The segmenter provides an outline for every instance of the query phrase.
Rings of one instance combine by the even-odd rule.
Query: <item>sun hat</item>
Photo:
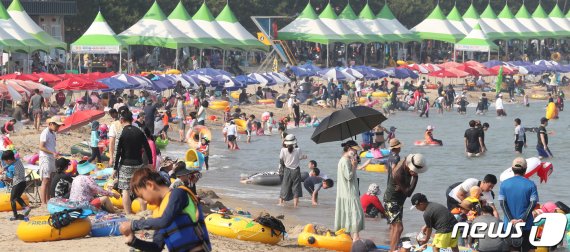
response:
[[[375,183],[373,183],[369,185],[367,193],[371,195],[378,195],[380,193],[380,189],[378,185]]]
[[[426,161],[423,155],[421,154],[409,154],[406,158],[406,166],[412,171],[416,173],[423,173],[427,171]]]
[[[175,164],[179,161],[177,160],[179,159],[173,160],[169,157],[166,157],[161,163],[161,168],[170,166]]]
[[[401,148],[402,144],[401,143],[398,139],[394,138],[390,140],[389,144],[389,148],[392,149],[397,148]]]
[[[358,151],[363,149],[358,145],[358,143],[353,140],[350,140],[340,145],[343,147],[347,146],[348,147]]]
[[[83,175],[85,175],[89,173],[95,169],[95,165],[90,163],[86,161],[81,161],[77,166],[77,170],[78,174]]]
[[[291,134],[288,134],[285,138],[283,143],[286,145],[293,145],[297,143],[297,141],[295,135]]]
[[[527,168],[527,164],[526,159],[525,159],[522,157],[518,157],[513,160],[511,168],[512,167],[514,169],[525,169]]]
[[[433,130],[436,128],[434,126],[430,125],[428,125],[427,128],[427,130]]]
[[[59,116],[54,116],[50,118],[46,121],[49,125],[49,123],[54,123],[61,126],[64,125],[65,125],[61,117]]]
[[[410,209],[414,209],[418,204],[423,202],[426,203],[428,202],[427,198],[424,194],[420,193],[417,193],[412,196],[411,201],[412,205]]]
[[[504,95],[501,93],[497,96],[502,97]]]
[[[181,170],[176,171],[175,176],[178,177],[191,174],[193,172],[185,168],[183,169],[179,169]]]

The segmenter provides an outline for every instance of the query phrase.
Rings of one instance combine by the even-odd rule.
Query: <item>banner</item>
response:
[[[120,50],[120,46],[89,46],[75,45],[71,45],[71,52],[74,53],[79,53],[100,54],[119,54]]]

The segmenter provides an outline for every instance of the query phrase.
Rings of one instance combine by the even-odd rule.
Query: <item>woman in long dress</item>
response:
[[[343,154],[338,163],[337,182],[337,193],[335,213],[335,230],[344,229],[346,233],[350,233],[354,241],[360,240],[359,232],[364,229],[364,216],[359,197],[358,181],[357,180],[356,171],[358,168],[358,160],[357,151],[361,149],[355,141],[350,140],[341,145],[343,148]],[[366,161],[362,166],[368,165],[369,161]]]

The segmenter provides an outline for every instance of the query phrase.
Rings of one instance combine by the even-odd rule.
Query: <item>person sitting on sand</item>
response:
[[[318,176],[320,175],[320,171],[319,169],[315,167],[309,173],[309,177],[304,180],[303,184],[305,188],[312,196],[311,201],[312,199],[312,205],[314,206],[318,205],[318,193],[321,189],[325,189],[332,188],[334,184],[333,180],[331,179],[326,179],[322,177]]]
[[[177,161],[179,160],[173,160],[169,157],[165,157],[162,161],[160,167],[158,171],[159,173],[163,178],[168,186],[170,186],[172,181],[171,182],[171,178],[175,180],[174,169],[174,165],[179,162]]]
[[[186,165],[184,161],[180,161],[176,163],[176,166],[174,170],[174,174],[176,178],[176,179],[170,186],[171,189],[177,188],[181,186],[184,186],[188,188],[195,194],[196,194],[196,184],[201,177],[201,173],[198,171],[193,171],[186,169]]]
[[[427,144],[437,144],[442,145],[442,141],[437,139],[434,139],[433,134],[433,130],[436,128],[431,125],[428,125],[424,134],[425,142]]]
[[[55,162],[56,172],[51,181],[50,188],[49,192],[50,198],[62,198],[69,199],[71,185],[73,181],[71,174],[66,174],[66,170],[70,164],[70,160],[65,158],[58,158]]]
[[[4,164],[2,166],[5,175],[4,180],[8,180],[12,182],[12,187],[10,193],[10,202],[11,208],[13,212],[13,217],[9,220],[24,220],[29,213],[31,209],[25,202],[22,198],[22,194],[24,193],[26,187],[25,170],[24,166],[20,160],[16,158],[14,152],[10,150],[6,150],[1,154],[1,159]],[[16,203],[17,204],[24,208],[23,215],[17,213],[17,207]]]
[[[94,180],[89,174],[89,173],[95,169],[95,165],[85,162],[78,165],[78,176],[74,178],[71,188],[69,200],[77,202],[89,202],[93,206],[104,210],[110,213],[117,213],[121,211],[114,207],[111,201],[107,196],[112,196],[117,199],[121,197],[120,193],[105,190],[98,186]],[[96,197],[96,195],[103,195],[100,197]]]
[[[1,129],[0,129],[2,134],[8,134],[13,133],[15,132],[14,127],[15,123],[17,122],[16,119],[11,119],[5,123]]]
[[[174,189],[170,189],[164,182],[158,173],[147,168],[143,168],[135,171],[131,181],[131,187],[136,194],[150,204],[158,206],[153,212],[152,218],[120,223],[120,231],[127,239],[127,245],[136,249],[143,251],[162,251],[166,245],[168,251],[211,251],[211,245],[206,226],[204,223],[204,216],[200,205],[196,195],[187,188],[183,186]],[[152,242],[140,240],[133,233],[140,230],[155,230]]]
[[[361,195],[360,199],[363,210],[365,214],[365,217],[370,218],[375,218],[379,216],[383,218],[385,217],[385,212],[384,208],[380,202],[378,195],[382,192],[379,187],[376,183],[371,183],[366,194]]]

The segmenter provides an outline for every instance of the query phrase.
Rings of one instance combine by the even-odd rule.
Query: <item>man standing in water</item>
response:
[[[390,251],[394,251],[397,250],[397,245],[400,241],[400,237],[403,231],[403,208],[406,198],[410,197],[414,191],[418,181],[418,174],[427,171],[426,161],[422,154],[410,154],[403,160],[397,163],[388,178],[388,185],[384,197],[385,207],[388,224],[390,225]]]
[[[546,127],[548,124],[548,119],[544,117],[542,117],[540,121],[541,125],[538,129],[537,135],[538,139],[536,148],[538,152],[538,155],[540,159],[545,158],[549,158],[553,157],[553,156],[548,146],[548,133],[546,129]]]
[[[515,148],[515,152],[516,154],[520,154],[522,153],[523,145],[526,149],[527,146],[526,141],[526,135],[524,127],[521,125],[521,121],[518,117],[514,120],[515,126],[514,134],[515,136],[514,142]]]
[[[470,128],[466,130],[464,135],[465,149],[467,156],[477,156],[484,152],[484,146],[481,131],[480,129],[476,128],[476,124],[477,124],[475,120],[471,120],[469,123]]]
[[[423,212],[423,217],[425,224],[422,228],[421,232],[424,238],[417,241],[421,244],[426,244],[430,238],[434,228],[436,231],[432,245],[434,252],[438,252],[442,249],[449,248],[454,252],[458,252],[458,237],[452,238],[452,232],[457,221],[453,215],[441,204],[433,202],[429,202],[424,194],[417,193],[412,196],[411,201],[413,205],[411,209],[417,208],[416,209]]]
[[[518,238],[511,238],[511,243],[515,250],[516,251],[532,251],[536,248],[530,243],[529,238],[534,221],[532,213],[539,199],[536,185],[531,181],[524,177],[527,167],[527,161],[522,157],[518,157],[513,160],[512,169],[514,176],[502,182],[500,187],[499,200],[504,216],[504,223],[510,223],[514,224],[519,223],[525,223],[525,225],[522,229],[522,237]],[[505,224],[504,229],[508,228]]]
[[[507,116],[506,112],[504,111],[504,107],[502,99],[502,94],[503,93],[499,94],[496,100],[495,106],[496,108],[497,116]]]

